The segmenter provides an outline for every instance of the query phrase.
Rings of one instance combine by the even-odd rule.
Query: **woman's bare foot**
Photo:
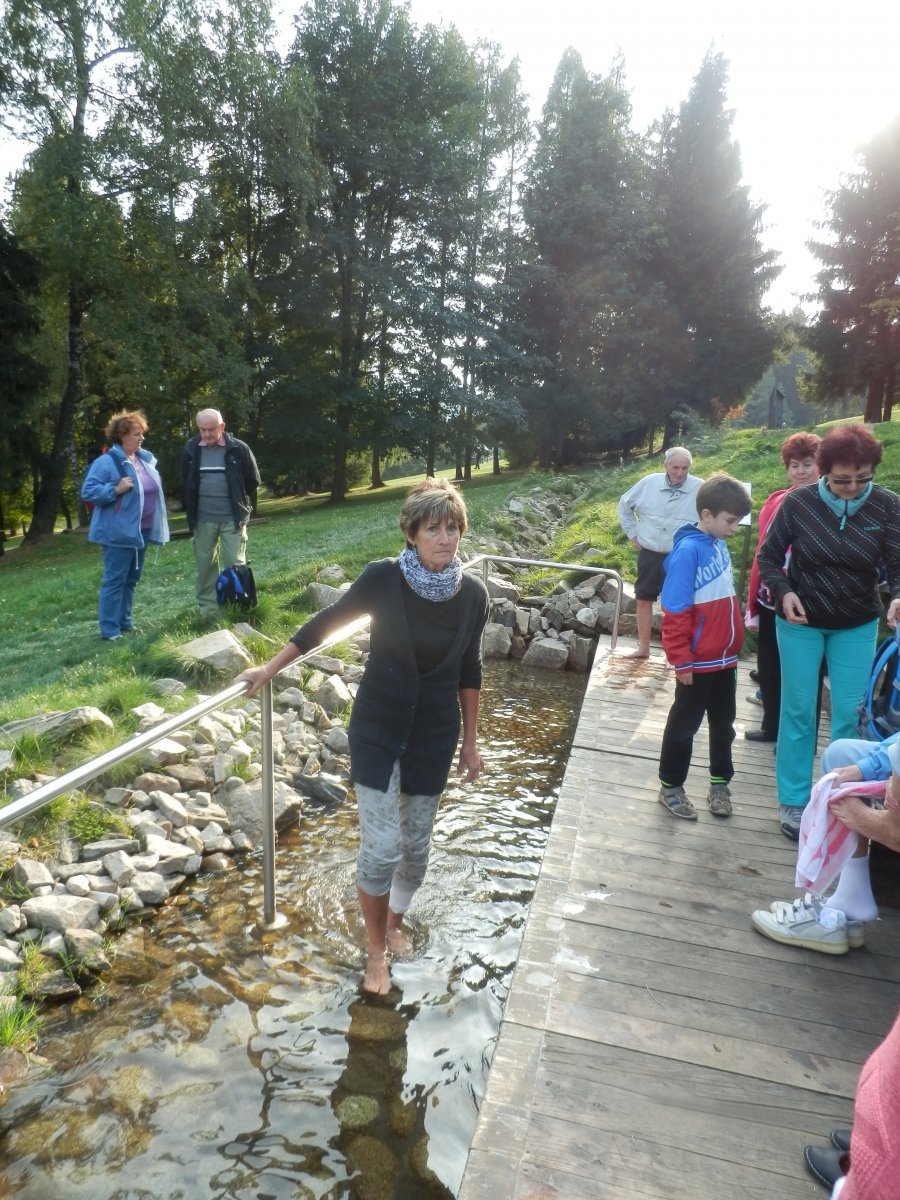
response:
[[[625,658],[630,659],[648,659],[650,655],[649,649],[645,650],[638,648],[638,649],[628,654],[624,655]]]
[[[370,951],[367,956],[366,967],[362,985],[363,990],[373,995],[387,995],[391,989],[391,981],[386,951]]]
[[[412,942],[406,931],[399,927],[397,928],[389,928],[386,935],[388,949],[392,956],[400,958],[409,956],[413,948]]]

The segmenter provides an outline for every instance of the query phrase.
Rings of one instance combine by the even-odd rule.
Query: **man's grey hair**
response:
[[[670,448],[665,452],[664,459],[665,466],[669,464],[672,458],[676,455],[683,455],[687,460],[689,468],[693,461],[691,452],[685,447],[681,446],[675,446]]]

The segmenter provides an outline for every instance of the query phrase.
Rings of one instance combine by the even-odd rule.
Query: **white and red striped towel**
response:
[[[833,771],[822,777],[814,786],[802,816],[795,878],[796,886],[821,896],[839,874],[855,848],[857,836],[829,812],[831,802],[848,795],[884,797],[886,785],[884,781],[840,783]]]

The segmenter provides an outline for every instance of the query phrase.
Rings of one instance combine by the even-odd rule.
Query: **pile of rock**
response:
[[[200,718],[194,725],[157,742],[142,754],[137,774],[128,786],[100,789],[103,806],[121,814],[131,833],[82,846],[63,836],[50,862],[39,861],[11,834],[0,830],[0,859],[22,898],[0,909],[0,1009],[13,1006],[28,945],[50,958],[54,969],[24,974],[29,996],[77,996],[83,983],[108,968],[104,939],[128,921],[147,916],[197,873],[227,871],[235,856],[261,843],[262,825],[260,709],[253,699]],[[363,666],[320,655],[303,666],[294,664],[279,676],[274,686],[273,742],[275,766],[275,818],[278,829],[295,822],[304,802],[335,803],[347,798],[349,771],[348,744],[341,714],[351,702]],[[55,730],[58,742],[109,719],[88,707],[64,713],[48,714],[0,728],[1,738],[19,737],[26,729]],[[247,656],[235,634],[223,629],[184,647],[185,653],[220,661],[230,653],[237,661]],[[153,702],[134,709],[142,733],[170,716],[162,706]],[[18,800],[49,779],[13,779],[6,787],[6,800]],[[155,686],[162,695],[185,689],[183,682],[159,679]]]
[[[491,617],[485,632],[484,654],[488,657],[511,657],[522,660],[524,666],[557,669],[589,670],[595,654],[599,635],[613,630],[618,582],[606,574],[599,573],[572,587],[559,583],[548,597],[521,596],[516,587],[501,577],[492,574],[486,583],[492,599]],[[625,584],[626,594],[623,598],[623,612],[635,612],[633,589]]]
[[[519,570],[508,564],[498,564],[486,582],[493,604],[485,639],[485,656],[520,659],[528,667],[586,671],[591,667],[599,636],[613,631],[618,583],[599,566],[597,572],[573,583],[548,581],[548,595],[523,595],[515,581]],[[520,559],[546,559],[546,549],[566,519],[573,500],[588,487],[576,477],[564,480],[565,490],[550,492],[540,488],[510,497],[504,510],[493,518],[493,525],[510,532],[506,537],[482,531],[468,531],[466,541],[476,552]],[[634,633],[636,604],[632,584],[624,583],[619,633]],[[568,552],[572,563],[600,563],[602,553],[588,543],[579,543]]]

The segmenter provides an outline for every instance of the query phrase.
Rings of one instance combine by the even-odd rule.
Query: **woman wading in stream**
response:
[[[250,696],[294,659],[321,644],[331,632],[367,613],[371,619],[369,656],[353,707],[349,727],[351,780],[355,786],[360,828],[360,847],[357,864],[357,893],[369,940],[363,990],[382,995],[390,990],[389,954],[401,954],[410,946],[402,927],[404,915],[425,875],[434,820],[463,726],[456,773],[471,783],[485,765],[475,742],[482,675],[481,638],[490,603],[482,581],[464,572],[457,550],[468,521],[462,494],[450,482],[429,478],[410,489],[398,521],[408,543],[399,557],[371,562],[338,601],[309,620],[271,660],[236,677],[251,683]]]

